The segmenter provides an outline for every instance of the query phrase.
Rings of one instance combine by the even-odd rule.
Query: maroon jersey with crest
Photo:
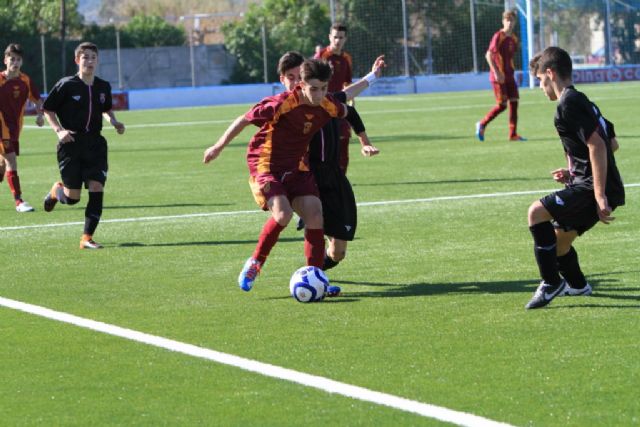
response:
[[[294,90],[270,97],[264,99],[245,114],[245,119],[260,128],[256,134],[251,138],[247,151],[247,163],[252,176],[263,174],[278,174],[293,171],[309,171],[306,160],[309,143],[314,135],[332,118],[345,116],[345,106],[330,95],[326,96],[319,106],[313,106],[303,103],[301,89],[298,85]]]
[[[491,54],[494,62],[505,77],[505,82],[514,81],[515,68],[513,59],[518,48],[519,44],[518,38],[514,35],[508,36],[503,30],[499,30],[493,36],[488,50]],[[490,73],[490,82],[496,82],[495,77],[493,73]]]
[[[28,75],[21,73],[17,77],[8,79],[5,71],[0,74],[0,120],[2,129],[0,131],[1,138],[5,140],[18,141],[23,122],[24,113],[27,99],[35,103],[40,99],[40,94]]]

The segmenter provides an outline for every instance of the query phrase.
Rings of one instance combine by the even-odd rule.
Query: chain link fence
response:
[[[640,0],[316,0],[324,5],[332,21],[345,23],[349,27],[346,49],[354,58],[354,76],[361,76],[367,73],[374,58],[381,53],[386,55],[388,65],[385,76],[414,76],[488,71],[484,55],[493,34],[501,28],[501,15],[505,8],[517,9],[519,17],[516,33],[521,40],[523,54],[516,57],[516,67],[521,69],[530,49],[535,52],[553,44],[562,47],[571,53],[576,67],[640,64]],[[60,41],[49,34],[41,36],[35,31],[19,40],[26,48],[24,70],[31,75],[43,89],[49,89],[61,76],[62,68],[68,74],[74,71],[72,48],[75,42],[67,42],[66,64],[62,67]],[[244,19],[243,12],[236,7],[226,13],[194,15],[185,27],[190,45],[181,47],[191,62],[190,78],[181,77],[180,81],[170,82],[163,78],[146,86],[200,86],[219,81],[234,82],[219,75],[214,79],[203,76],[211,67],[196,65],[193,45],[207,42],[194,36],[205,30],[217,35],[216,41],[225,44],[220,28],[224,21]],[[275,58],[268,58],[264,63],[264,69],[276,69]],[[312,41],[318,45],[328,45],[328,36]],[[113,81],[124,81],[122,89],[133,89],[124,77]],[[269,43],[269,27],[264,32],[264,45]],[[533,31],[526,32],[529,21]],[[314,52],[302,52],[310,57]],[[265,2],[254,1],[259,6]],[[5,40],[5,44],[16,40]],[[262,65],[258,74],[262,75]]]

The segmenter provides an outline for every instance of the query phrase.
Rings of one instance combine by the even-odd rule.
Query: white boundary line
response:
[[[556,189],[520,191],[516,192],[492,193],[452,196],[443,196],[428,198],[396,200],[372,202],[367,202],[357,203],[358,207],[393,205],[399,204],[420,203],[425,203],[441,201],[460,200],[503,197],[538,194],[541,193],[550,193],[558,190]],[[246,210],[242,211],[231,211],[189,214],[124,218],[102,220],[100,224],[111,223],[140,222],[148,222],[172,219],[179,219],[236,215],[247,214],[255,214],[263,211],[258,210]],[[33,225],[0,227],[0,232],[5,231],[17,231],[31,229],[42,229],[56,227],[74,226],[84,224],[84,222],[67,222],[63,223],[37,224]],[[640,183],[626,184],[624,188],[640,187]]]
[[[407,399],[400,397],[336,381],[330,379],[260,362],[221,352],[109,324],[84,318],[38,306],[0,297],[0,305],[9,308],[84,328],[141,343],[231,366],[262,375],[291,382],[356,399],[381,405],[462,426],[510,427],[510,425],[471,414]]]

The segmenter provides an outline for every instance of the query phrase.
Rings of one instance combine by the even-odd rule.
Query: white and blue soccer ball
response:
[[[290,280],[290,291],[293,298],[300,302],[306,303],[319,301],[323,299],[325,295],[325,292],[329,284],[329,280],[323,271],[319,268],[312,266],[306,266],[300,268],[294,272]]]

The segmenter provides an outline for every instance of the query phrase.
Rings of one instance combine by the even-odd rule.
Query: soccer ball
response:
[[[319,268],[312,266],[306,266],[300,268],[294,272],[290,280],[290,291],[293,298],[300,302],[306,303],[319,301],[324,298],[326,289],[329,284],[329,281],[324,272]]]

